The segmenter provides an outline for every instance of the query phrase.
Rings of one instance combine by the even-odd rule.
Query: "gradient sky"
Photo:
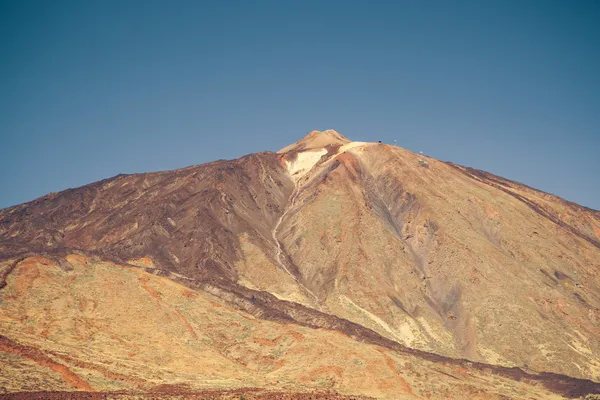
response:
[[[600,0],[390,1],[199,1],[44,1],[0,1],[0,209],[49,193],[86,184],[121,173],[145,172],[176,168],[267,150],[276,151],[313,130],[334,129],[353,140],[394,142],[410,150],[494,173],[600,210]]]

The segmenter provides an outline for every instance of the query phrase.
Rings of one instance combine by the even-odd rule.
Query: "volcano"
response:
[[[0,211],[0,390],[13,398],[79,396],[126,395],[203,398],[408,398],[580,398],[600,390],[600,212],[490,173],[441,161],[388,144],[352,141],[333,130],[314,131],[278,152],[265,152],[164,172],[124,175],[46,196]]]

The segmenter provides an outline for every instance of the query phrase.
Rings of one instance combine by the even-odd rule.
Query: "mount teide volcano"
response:
[[[599,391],[600,366],[600,213],[511,181],[484,172],[429,158],[386,144],[353,142],[332,130],[313,133],[276,153],[268,152],[166,172],[118,176],[0,211],[0,334],[1,386],[7,391],[74,390],[195,391],[203,389],[258,388],[292,393],[325,389],[343,394],[393,398],[431,397],[436,398],[534,398],[575,397]]]

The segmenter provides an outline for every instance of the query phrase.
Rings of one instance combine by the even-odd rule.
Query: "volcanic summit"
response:
[[[352,141],[332,130],[313,132],[277,152],[265,152],[164,172],[123,175],[44,197],[0,211],[0,388],[7,393],[103,392],[197,396],[201,398],[343,398],[348,395],[387,399],[412,398],[576,398],[600,391],[600,213],[493,174],[424,156],[390,144]]]

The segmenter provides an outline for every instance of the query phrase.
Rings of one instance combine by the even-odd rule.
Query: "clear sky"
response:
[[[86,184],[118,174],[172,169],[265,150],[277,150],[314,130],[334,129],[353,140],[396,142],[402,147],[500,175],[600,210],[600,0],[351,1],[230,0],[200,1],[60,1],[0,1],[0,209],[52,192]]]

